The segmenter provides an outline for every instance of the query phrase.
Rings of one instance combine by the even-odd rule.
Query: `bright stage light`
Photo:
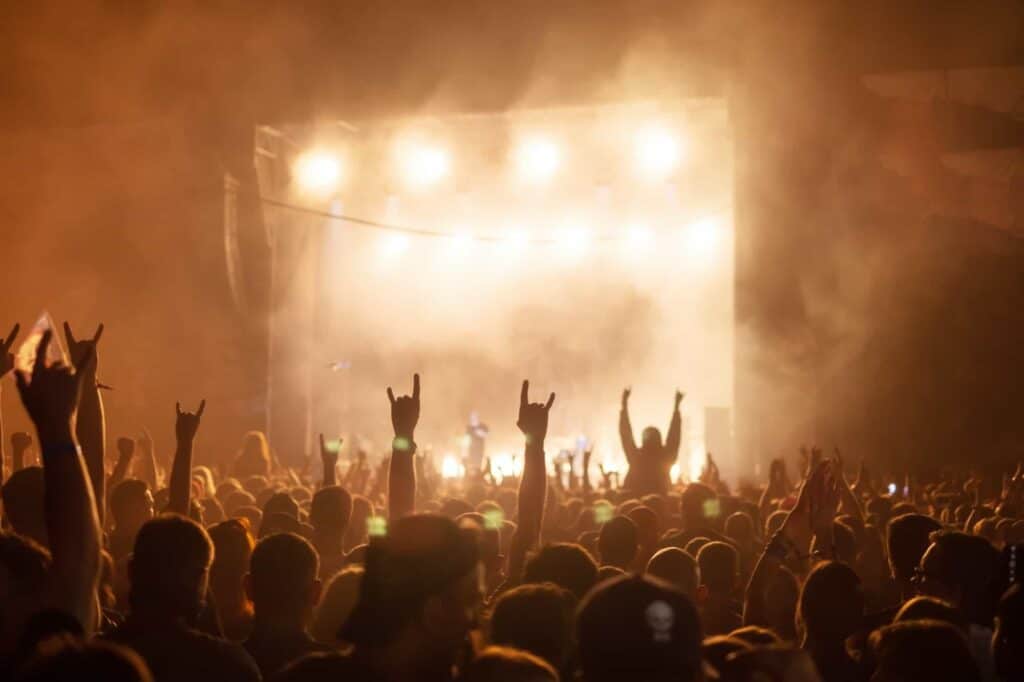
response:
[[[561,164],[561,153],[559,148],[552,140],[542,137],[531,137],[521,141],[516,149],[515,158],[518,176],[522,181],[532,184],[541,184],[549,182],[558,170]]]
[[[382,236],[380,244],[380,250],[383,257],[392,258],[399,256],[409,248],[410,243],[410,239],[408,235],[399,233],[390,233]]]
[[[525,230],[518,228],[513,228],[506,231],[498,242],[502,256],[515,257],[521,256],[526,251],[529,241],[529,237]]]
[[[453,479],[465,477],[465,468],[461,462],[452,454],[448,454],[443,457],[441,469],[442,478],[447,479]]]
[[[679,463],[677,462],[671,466],[670,471],[670,480],[673,485],[679,483],[680,481],[681,468]]]
[[[405,182],[413,189],[421,189],[435,185],[447,177],[451,169],[451,159],[449,153],[441,147],[436,146],[415,144],[403,146],[399,152],[399,161]]]
[[[700,443],[696,443],[691,448],[688,458],[688,472],[690,481],[698,481],[706,463],[706,457],[704,445]]]
[[[556,234],[556,241],[560,250],[564,255],[572,257],[578,257],[583,255],[589,247],[592,237],[590,230],[582,226],[576,225],[561,228]]]
[[[625,252],[629,255],[637,255],[649,251],[653,245],[654,237],[653,233],[650,228],[642,224],[635,224],[628,227],[626,232],[625,247]]]
[[[299,156],[295,163],[293,173],[300,188],[305,191],[316,193],[327,193],[337,188],[341,180],[342,169],[340,160],[336,156],[321,150],[311,150]]]
[[[704,218],[693,223],[687,227],[685,235],[685,242],[687,254],[692,261],[698,264],[707,264],[716,257],[721,236],[721,227],[716,219],[710,218]]]
[[[640,130],[636,133],[634,141],[634,154],[637,172],[643,177],[650,180],[663,180],[674,171],[681,161],[683,150],[679,138],[671,132],[663,128],[657,127],[648,127]]]

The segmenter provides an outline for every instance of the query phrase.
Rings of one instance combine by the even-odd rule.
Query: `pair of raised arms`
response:
[[[391,407],[391,416],[397,447],[404,445],[408,448],[414,441],[414,431],[420,415],[420,374],[414,374],[412,395],[407,395],[396,398],[391,387],[387,387],[387,394]],[[529,380],[522,382],[517,426],[526,438],[527,445],[541,445],[546,437],[549,412],[555,400],[555,393],[551,393],[546,403],[530,403],[528,398],[529,388]],[[400,439],[405,442],[399,444]]]

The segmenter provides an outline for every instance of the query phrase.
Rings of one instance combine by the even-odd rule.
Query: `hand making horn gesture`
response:
[[[420,411],[420,380],[418,372],[413,378],[413,391],[411,396],[402,396],[396,399],[391,387],[386,388],[391,407],[391,416],[396,443],[395,448],[402,450],[412,449],[414,442],[414,432],[418,422]],[[404,447],[399,447],[399,439],[405,440]]]
[[[196,413],[182,412],[180,403],[176,403],[176,419],[175,430],[176,436],[179,442],[190,442],[194,439],[200,424],[205,408],[205,400],[202,400]]]
[[[68,322],[64,321],[63,327],[71,363],[75,368],[79,372],[83,371],[83,359],[91,355],[95,361],[96,354],[96,348],[104,330],[104,325],[100,323],[92,339],[78,340],[76,339]],[[94,375],[96,370],[96,361],[90,364],[89,369],[90,373]]]
[[[529,380],[522,382],[521,397],[517,425],[526,438],[528,446],[534,445],[542,446],[547,433],[549,411],[555,401],[555,393],[551,393],[546,404],[528,402]]]

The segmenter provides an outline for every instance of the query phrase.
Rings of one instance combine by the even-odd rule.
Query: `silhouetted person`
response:
[[[255,544],[246,520],[232,519],[210,526],[209,533],[215,548],[214,558],[210,574],[210,587],[224,637],[232,641],[244,641],[249,635],[252,625],[253,608],[245,590],[244,579],[249,570],[250,558]]]
[[[146,662],[157,682],[183,680],[221,682],[225,680],[260,680],[258,667],[241,646],[201,633],[194,628],[206,595],[213,549],[212,543],[206,531],[189,519],[174,515],[166,515],[148,522],[139,530],[129,568],[131,585],[130,596],[131,613],[125,624],[110,635],[108,639],[134,649]]]
[[[625,516],[618,516],[611,519],[602,526],[598,540],[598,549],[601,560],[602,566],[613,566],[624,571],[628,570],[634,561],[638,548],[637,528],[633,521]]]
[[[570,672],[567,667],[572,653],[572,636],[576,599],[566,590],[550,583],[538,585],[522,585],[501,595],[495,602],[490,619],[490,641],[494,644],[524,650],[541,658],[562,674]]]
[[[809,652],[825,682],[860,682],[863,678],[861,671],[848,654],[845,645],[846,639],[862,626],[864,614],[864,599],[860,581],[855,572],[848,566],[839,562],[827,561],[817,565],[807,577],[800,595],[799,612],[804,631],[803,648]]]
[[[81,680],[101,680],[105,682],[152,682],[153,678],[144,661],[132,650],[112,643],[94,640],[86,642],[65,637],[43,642],[36,655],[15,677],[16,682],[77,682]]]
[[[669,583],[678,589],[696,605],[701,601],[698,597],[701,584],[699,568],[696,559],[683,550],[675,547],[669,547],[659,551],[652,556],[646,567],[646,573]]]
[[[352,499],[348,491],[339,486],[328,486],[317,491],[312,498],[309,517],[313,530],[312,542],[320,558],[320,578],[329,578],[340,570],[345,562],[344,539],[352,511]]]
[[[533,654],[516,649],[494,646],[485,649],[471,662],[467,665],[463,673],[459,678],[459,682],[559,682],[560,677],[551,665]]]
[[[339,632],[354,609],[357,601],[364,570],[362,566],[349,566],[335,575],[324,590],[320,601],[315,611],[310,633],[317,641],[329,644],[340,644]]]
[[[43,547],[48,547],[49,543],[47,535],[43,503],[45,486],[43,467],[31,466],[16,471],[4,482],[2,490],[4,515],[12,528],[18,534],[31,539]]]
[[[671,486],[670,469],[678,458],[681,436],[681,418],[679,407],[684,395],[676,391],[674,408],[666,440],[663,444],[660,431],[651,425],[643,430],[641,446],[637,447],[634,438],[628,410],[628,402],[631,390],[627,388],[623,391],[621,404],[619,429],[622,446],[629,464],[629,470],[625,479],[625,487],[637,496],[653,493],[666,494]]]
[[[1002,680],[1011,681],[1024,680],[1024,590],[1019,582],[1011,586],[1001,598],[998,604],[992,643],[995,670]]]
[[[888,528],[887,546],[891,573],[900,591],[901,599],[905,601],[917,593],[913,580],[921,558],[931,543],[930,537],[932,533],[941,529],[941,524],[929,517],[919,514],[907,514],[893,518],[889,523]]]
[[[254,606],[253,630],[244,645],[259,667],[264,677],[269,677],[293,661],[309,653],[331,651],[330,647],[314,641],[307,632],[315,605],[319,600],[321,587],[317,554],[308,541],[296,535],[284,533],[270,536],[258,542],[251,556],[249,573],[246,579],[247,591]]]
[[[871,682],[981,682],[982,678],[969,650],[963,634],[950,624],[937,621],[922,620],[889,625],[871,633],[870,642],[876,669]]]
[[[265,477],[269,475],[271,467],[271,458],[268,444],[265,435],[258,431],[250,431],[244,438],[242,447],[235,459],[232,467],[234,476],[242,480],[257,476]]]
[[[597,565],[593,558],[580,545],[568,543],[555,543],[543,546],[534,556],[527,561],[523,578],[523,583],[539,583],[550,582],[569,590],[578,601],[593,587],[597,578]]]
[[[621,682],[625,680],[673,680],[679,682],[693,682],[703,678],[700,645],[702,638],[699,617],[692,603],[681,593],[662,581],[644,576],[624,576],[604,583],[593,590],[582,603],[578,612],[576,631],[584,682]]]
[[[110,493],[109,505],[114,527],[109,535],[108,548],[113,558],[116,562],[131,553],[135,538],[142,525],[153,518],[154,510],[154,500],[147,484],[139,479],[125,479],[113,486]]]
[[[409,515],[392,522],[386,536],[373,539],[368,547],[365,570],[356,607],[342,629],[341,638],[354,646],[350,653],[309,656],[290,666],[281,677],[286,680],[338,679],[388,679],[448,680],[459,652],[464,648],[469,630],[476,626],[477,612],[481,601],[478,554],[473,534],[459,529],[451,520],[435,515]]]
[[[702,547],[697,557],[701,580],[706,592],[701,607],[701,615],[704,632],[707,636],[726,634],[742,625],[742,606],[734,597],[738,575],[738,556],[736,550],[730,545],[720,542],[710,542]]]

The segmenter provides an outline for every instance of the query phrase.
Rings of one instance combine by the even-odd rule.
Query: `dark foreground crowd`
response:
[[[163,458],[150,437],[120,438],[110,454],[96,367],[101,328],[92,339],[79,339],[64,325],[73,368],[46,362],[51,333],[44,333],[31,371],[12,372],[17,327],[0,346],[0,377],[11,374],[36,433],[12,433],[2,463],[3,531],[0,535],[0,678],[19,680],[206,681],[494,680],[504,682],[603,681],[976,682],[1024,680],[1024,607],[1015,548],[1024,541],[1024,471],[993,482],[963,471],[890,483],[861,468],[851,485],[840,455],[807,450],[792,481],[783,460],[773,461],[763,486],[730,490],[710,455],[700,481],[674,485],[668,475],[679,454],[679,392],[666,437],[650,426],[635,443],[624,391],[619,429],[630,470],[621,484],[603,469],[592,477],[589,452],[570,471],[549,469],[544,444],[555,395],[533,404],[523,383],[517,425],[524,437],[521,474],[502,476],[485,463],[454,479],[441,479],[415,442],[420,406],[418,375],[410,396],[388,394],[394,433],[391,455],[374,466],[355,448],[339,473],[339,441],[321,441],[321,463],[302,473],[280,466],[262,434],[248,433],[235,459],[219,469],[193,465],[193,443],[205,409],[176,412],[174,456]]]

